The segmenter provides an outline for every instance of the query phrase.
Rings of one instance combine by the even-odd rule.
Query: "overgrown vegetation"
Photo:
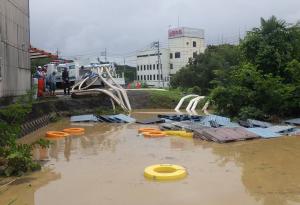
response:
[[[163,91],[158,91],[152,90],[154,91],[147,91],[150,92],[150,103],[152,106],[152,108],[174,108],[181,98],[183,96],[181,91],[178,89],[173,89],[175,90]]]
[[[45,140],[41,140],[31,145],[25,144],[18,144],[17,140],[20,135],[21,130],[21,126],[26,116],[31,110],[33,101],[32,98],[33,93],[29,92],[28,94],[24,96],[17,100],[17,102],[4,108],[0,110],[0,175],[10,176],[15,175],[19,176],[26,172],[35,170],[40,169],[40,165],[32,160],[32,156],[31,151],[34,145],[38,145],[44,147],[49,147],[49,142]]]
[[[246,118],[268,119],[275,116],[283,117],[288,116],[296,116],[300,114],[300,24],[289,24],[272,16],[269,20],[261,19],[261,27],[253,29],[247,33],[246,37],[240,41],[240,46],[230,45],[208,46],[207,50],[189,63],[187,67],[178,72],[172,79],[171,84],[174,87],[181,87],[186,88],[199,86],[202,94],[210,96],[218,112],[225,115],[233,117]]]

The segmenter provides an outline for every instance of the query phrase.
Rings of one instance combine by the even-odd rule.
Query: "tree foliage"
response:
[[[250,115],[249,110],[253,113],[260,113],[261,117],[267,118],[273,115],[282,116],[300,115],[300,89],[299,85],[300,75],[300,66],[299,61],[300,55],[299,51],[300,33],[299,24],[289,25],[285,21],[279,20],[272,16],[269,20],[261,19],[261,27],[255,28],[246,35],[245,39],[241,41],[240,50],[243,57],[241,62],[226,76],[227,82],[223,87],[218,87],[213,91],[211,96],[220,112],[232,116],[236,116],[246,114]]]
[[[200,54],[197,58],[189,63],[186,68],[176,74],[172,80],[172,84],[175,88],[179,86],[188,87],[199,86],[202,91],[206,94],[210,93],[210,97],[214,103],[219,113],[234,117],[245,118],[249,117],[260,118],[269,118],[274,115],[279,116],[296,116],[300,115],[300,23],[290,24],[273,16],[266,20],[262,18],[260,27],[252,29],[240,42],[240,46],[219,45],[221,46],[209,46],[204,54]]]
[[[208,46],[204,54],[200,54],[194,59],[190,60],[189,64],[184,68],[183,68],[178,72],[171,78],[171,87],[177,87],[190,88],[196,86],[200,87],[203,94],[207,94],[212,87],[213,89],[213,85],[211,82],[216,76],[215,72],[226,72],[233,66],[238,64],[240,56],[237,46],[231,45],[222,45],[218,46]]]

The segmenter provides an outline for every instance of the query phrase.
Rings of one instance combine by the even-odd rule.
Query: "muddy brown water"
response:
[[[54,141],[49,149],[34,149],[34,157],[45,162],[43,170],[23,177],[6,187],[2,187],[0,191],[0,205],[12,204],[19,205],[96,205],[100,204],[111,205],[119,205],[123,204],[138,205],[168,204],[179,205],[185,204],[194,205],[204,204],[209,205],[221,205],[236,204],[251,205],[262,204],[267,205],[300,204],[300,137],[285,137],[267,140],[256,140],[224,144],[219,144],[193,139],[188,139],[177,137],[169,137],[153,139],[148,139],[137,135],[137,129],[144,126],[133,124],[80,124],[75,126],[84,126],[86,130],[85,136],[74,136]],[[171,182],[154,182],[145,179],[143,175],[144,168],[152,164],[168,163],[182,165],[188,170],[189,176],[182,180]],[[31,142],[44,136],[45,132],[49,130],[59,130],[72,126],[67,118],[23,138],[21,142]],[[132,115],[141,119],[154,115],[143,111]]]

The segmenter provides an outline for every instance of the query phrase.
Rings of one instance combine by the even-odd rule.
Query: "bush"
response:
[[[28,94],[18,99],[16,103],[8,106],[0,110],[0,175],[10,176],[13,175],[19,176],[26,172],[35,170],[40,169],[40,165],[32,160],[32,155],[31,153],[33,145],[23,144],[18,144],[17,139],[20,135],[21,129],[21,125],[26,117],[27,114],[30,113],[32,106],[32,94],[30,91]],[[49,141],[45,140],[40,140],[35,143],[43,147],[49,146]]]

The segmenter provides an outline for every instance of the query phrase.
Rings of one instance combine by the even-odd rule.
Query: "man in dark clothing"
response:
[[[66,67],[65,67],[63,72],[62,73],[62,78],[64,90],[64,94],[66,95],[67,93],[67,89],[68,91],[68,95],[70,95],[70,86],[69,77],[69,73]]]

